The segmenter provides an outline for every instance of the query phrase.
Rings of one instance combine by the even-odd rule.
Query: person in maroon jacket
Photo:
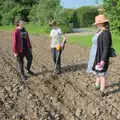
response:
[[[26,80],[25,74],[24,73],[24,57],[26,57],[27,61],[27,66],[25,68],[26,69],[28,74],[31,75],[33,75],[33,73],[30,69],[32,62],[33,57],[32,54],[32,48],[29,37],[28,33],[25,28],[24,25],[24,21],[20,19],[16,19],[18,20],[15,20],[15,23],[16,27],[13,33],[12,38],[12,50],[14,54],[15,58],[16,57],[19,69],[20,75],[21,80]]]

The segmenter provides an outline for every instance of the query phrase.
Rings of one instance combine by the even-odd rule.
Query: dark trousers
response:
[[[24,75],[24,57],[26,57],[27,63],[26,69],[29,71],[32,63],[33,55],[32,57],[32,52],[29,50],[26,51],[21,53],[18,53],[17,60],[18,67],[20,75]]]
[[[56,48],[52,48],[52,54],[54,66],[56,63],[57,62],[57,68],[60,69],[61,69],[61,51],[57,51]],[[55,60],[57,60],[58,52],[60,52],[59,56],[58,61]]]

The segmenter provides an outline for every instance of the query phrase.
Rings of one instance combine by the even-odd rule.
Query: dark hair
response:
[[[24,21],[21,19],[16,19],[14,22],[14,23],[18,28],[20,21]]]
[[[56,26],[56,21],[54,20],[51,22],[49,22],[50,27],[54,26],[55,24]]]
[[[110,25],[109,22],[105,22],[104,25],[105,28],[109,30],[110,29]]]

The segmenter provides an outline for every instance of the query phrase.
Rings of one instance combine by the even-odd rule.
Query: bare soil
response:
[[[120,120],[120,62],[120,58],[119,54],[116,58],[111,59],[111,62],[109,70],[109,76],[107,79],[108,82],[112,82],[113,86],[106,89],[107,96],[103,97],[98,97],[94,94],[96,93],[94,85],[95,80],[94,76],[86,74],[86,71],[90,48],[71,44],[67,44],[65,49],[62,55],[62,74],[58,76],[53,77],[52,74],[53,65],[51,56],[50,45],[50,37],[43,35],[34,35],[36,34],[30,36],[33,48],[33,55],[34,57],[32,67],[31,69],[36,73],[37,76],[29,77],[27,83],[21,83],[18,75],[18,71],[16,66],[16,62],[15,58],[12,53],[11,48],[11,32],[7,31],[0,31],[0,120]]]

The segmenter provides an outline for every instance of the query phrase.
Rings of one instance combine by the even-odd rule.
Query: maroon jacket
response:
[[[12,36],[12,49],[13,53],[19,53],[23,51],[23,42],[20,30],[18,29],[20,28],[16,28],[13,33]],[[32,48],[29,37],[28,32],[27,34],[27,38],[28,48]]]

